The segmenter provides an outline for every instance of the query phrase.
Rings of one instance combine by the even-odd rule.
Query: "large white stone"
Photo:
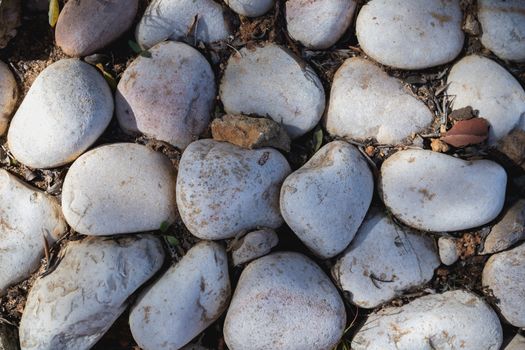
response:
[[[193,43],[195,38],[199,41],[206,43],[214,42],[222,40],[226,40],[231,33],[230,24],[221,5],[212,0],[156,0],[150,2],[141,20],[137,26],[135,35],[138,43],[144,48],[149,48],[160,42],[167,40],[187,41]]]
[[[447,78],[448,88],[447,93],[453,97],[453,108],[458,109],[469,106],[479,111],[479,116],[490,122],[489,137],[489,143],[493,144],[499,139],[505,136],[520,123],[520,119],[525,115],[525,92],[518,81],[500,65],[490,59],[476,55],[470,55],[462,59],[453,66]]]
[[[206,139],[194,142],[187,147],[182,156],[179,164],[176,195],[178,209],[184,223],[192,234],[202,239],[222,239],[234,237],[241,232],[261,227],[276,228],[284,222],[279,211],[279,193],[282,182],[290,172],[290,168],[284,156],[274,149],[268,148],[249,150],[230,144]]]
[[[288,0],[286,3],[286,18],[287,30],[291,37],[300,42],[306,47],[314,49],[325,49],[335,44],[347,30],[351,23],[356,5],[356,0],[319,0],[315,1],[307,0]]]
[[[500,322],[495,312],[480,298],[471,292],[457,290],[440,294],[428,295],[417,299],[401,307],[388,307],[370,314],[366,322],[358,332],[352,342],[352,350],[388,350],[411,349],[443,349],[482,350],[498,350],[502,342],[503,335]]]
[[[477,227],[485,224],[496,218],[503,208],[507,178],[505,170],[498,164],[489,160],[466,161],[447,155],[427,150],[417,150],[413,149],[397,152],[386,160],[381,167],[381,180],[380,189],[385,204],[395,216],[409,226],[426,231],[455,231]]]
[[[425,104],[405,90],[401,81],[390,76],[379,67],[370,61],[360,58],[350,58],[345,61],[335,74],[331,90],[330,99],[326,120],[326,128],[330,134],[349,139],[364,140],[370,138],[376,139],[379,143],[392,144],[400,143],[405,139],[429,126],[433,120],[433,115]]]
[[[319,121],[324,111],[325,105],[325,96],[323,87],[316,73],[305,63],[289,51],[275,44],[266,44],[265,46],[252,49],[244,48],[229,58],[220,87],[220,96],[227,114],[255,114],[261,116],[268,116],[277,122],[282,123],[291,137],[295,138],[314,128]]]
[[[458,0],[372,0],[362,7],[356,21],[356,33],[360,45],[366,54],[382,64],[402,69],[421,69],[439,65],[452,61],[459,54],[463,47],[464,37],[461,27],[463,17]]]
[[[182,149],[195,140],[207,128],[216,93],[214,75],[209,63],[197,50],[184,43],[168,41],[158,44],[150,50],[151,57],[138,56],[126,69],[117,87],[116,100],[116,115],[121,127],[125,132],[133,134],[142,133],[148,136],[171,144]]]
[[[45,246],[44,241],[51,245],[67,230],[58,201],[53,197],[24,183],[6,171],[0,168],[0,267],[0,294],[4,293],[7,287],[28,277],[37,269],[44,254]]]
[[[176,213],[175,193],[176,175],[171,163],[167,157],[142,145],[127,143],[118,143],[99,147],[85,154],[74,162],[65,177],[62,194],[62,209],[67,222],[75,231],[89,235],[108,235],[140,232],[159,229],[164,222],[173,223]]]
[[[274,0],[225,0],[225,3],[233,10],[237,13],[244,16],[251,17],[255,17],[263,15],[271,9],[274,5]]]
[[[72,241],[67,244],[61,261],[54,271],[44,277],[37,279],[29,294],[20,325],[20,338],[22,350],[40,350],[65,349],[88,350],[100,339],[113,323],[127,308],[129,296],[151,277],[163,265],[164,253],[160,240],[150,235],[138,235],[114,240],[106,238],[90,237],[80,241]]]
[[[100,73],[92,66],[77,59],[64,59],[50,65],[37,77],[12,120],[8,133],[8,144],[11,151],[17,160],[26,165],[35,168],[48,168],[57,167],[73,161],[94,143],[108,126],[113,114],[113,98],[110,88]]]
[[[287,350],[291,349],[312,350],[332,350],[343,334],[346,320],[346,315],[343,302],[332,282],[314,262],[301,254],[289,252],[279,252],[258,259],[249,264],[242,273],[227,313],[224,328],[224,339],[230,350]]]
[[[478,0],[478,16],[482,29],[481,43],[503,60],[525,61],[525,3],[521,0]]]
[[[8,67],[4,62],[0,61],[0,135],[3,135],[7,129],[7,127],[16,104],[18,96],[18,90],[16,81],[14,76]]]
[[[483,247],[482,254],[489,254],[499,252],[504,250],[521,240],[525,240],[525,199],[521,199],[512,205],[505,213],[499,222],[496,223],[492,228],[490,232],[483,242]]]
[[[516,327],[521,328],[525,328],[525,244],[522,244],[510,250],[492,255],[484,267],[482,277],[482,283],[490,289],[497,300],[496,305],[499,309],[503,317],[511,324]]]
[[[232,259],[235,266],[246,263],[269,253],[271,249],[277,245],[279,241],[278,237],[274,230],[270,229],[262,229],[260,230],[253,231],[238,239],[240,240],[235,241],[231,248],[232,252]]]
[[[367,308],[373,308],[398,296],[410,288],[418,287],[431,280],[435,270],[440,264],[432,238],[416,234],[397,225],[381,211],[372,210],[359,229],[355,239],[337,262],[332,269],[332,275],[342,290],[348,293],[351,302],[360,307]]]
[[[145,350],[176,350],[184,346],[216,320],[226,310],[231,294],[226,250],[215,242],[200,242],[188,251],[181,261],[173,266],[148,289],[141,294],[131,311],[129,320],[130,328],[134,338],[140,347]]]
[[[365,159],[355,147],[343,141],[333,141],[323,147],[302,167],[286,178],[281,189],[280,204],[281,212],[285,221],[306,246],[317,255],[323,258],[330,258],[343,251],[354,237],[365,216],[372,198],[374,186],[374,179]]]

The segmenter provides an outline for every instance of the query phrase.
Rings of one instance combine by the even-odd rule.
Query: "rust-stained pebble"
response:
[[[525,130],[517,128],[513,130],[506,136],[501,139],[496,146],[496,149],[502,153],[507,157],[515,164],[525,170]]]
[[[253,260],[269,253],[273,247],[277,245],[279,241],[278,237],[274,230],[270,229],[262,229],[260,230],[252,231],[233,243],[232,250],[232,256],[233,264],[237,266]]]
[[[510,207],[505,213],[499,222],[498,222],[493,226],[488,235],[484,240],[482,254],[489,254],[502,251],[510,247],[520,240],[525,240],[525,199],[521,199]]]
[[[0,61],[0,135],[3,135],[7,129],[7,127],[16,104],[18,96],[18,89],[16,81],[13,74],[8,67],[4,62]]]

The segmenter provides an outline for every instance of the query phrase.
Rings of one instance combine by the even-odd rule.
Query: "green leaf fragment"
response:
[[[318,127],[317,128],[314,132],[313,137],[313,146],[314,144],[313,151],[314,153],[318,151],[321,147],[323,140],[323,132],[322,128]]]
[[[102,72],[103,76],[113,91],[115,91],[117,87],[117,82],[115,78],[109,73],[106,71],[101,63],[97,63],[99,64],[96,64],[96,67]]]
[[[166,240],[171,246],[175,247],[179,245],[180,245],[180,243],[178,239],[174,236],[170,236],[168,235],[164,237],[166,238]]]
[[[163,233],[167,232],[167,231],[171,225],[169,225],[171,224],[165,221],[163,221],[160,226],[159,230]]]
[[[52,28],[54,28],[58,20],[59,15],[60,11],[59,4],[58,0],[50,0],[49,5],[49,10],[48,15],[49,23]]]

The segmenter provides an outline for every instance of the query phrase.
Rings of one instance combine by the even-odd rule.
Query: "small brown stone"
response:
[[[468,14],[463,25],[462,29],[468,34],[474,36],[476,36],[480,34],[480,24],[472,14]]]
[[[449,146],[444,142],[438,139],[432,139],[431,142],[431,147],[432,151],[437,152],[445,153],[446,152],[449,150]]]
[[[250,149],[265,147],[273,147],[288,152],[290,151],[290,145],[291,141],[283,127],[276,122],[270,119],[264,118],[251,117],[243,115],[226,115],[213,121],[211,125],[213,139],[220,141],[225,141],[236,145],[242,147]]]
[[[525,170],[525,131],[520,129],[515,129],[502,139],[499,142],[496,149],[506,156],[513,162]]]
[[[468,107],[461,108],[453,111],[452,112],[449,116],[450,119],[456,121],[471,119],[476,116],[473,110],[470,106],[466,106]]]

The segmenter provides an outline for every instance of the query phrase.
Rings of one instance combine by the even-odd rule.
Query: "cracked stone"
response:
[[[236,266],[246,263],[269,253],[273,247],[277,245],[279,241],[278,237],[274,230],[270,229],[260,229],[262,230],[253,231],[240,238],[239,240],[233,242],[232,249],[231,247],[233,264]]]

